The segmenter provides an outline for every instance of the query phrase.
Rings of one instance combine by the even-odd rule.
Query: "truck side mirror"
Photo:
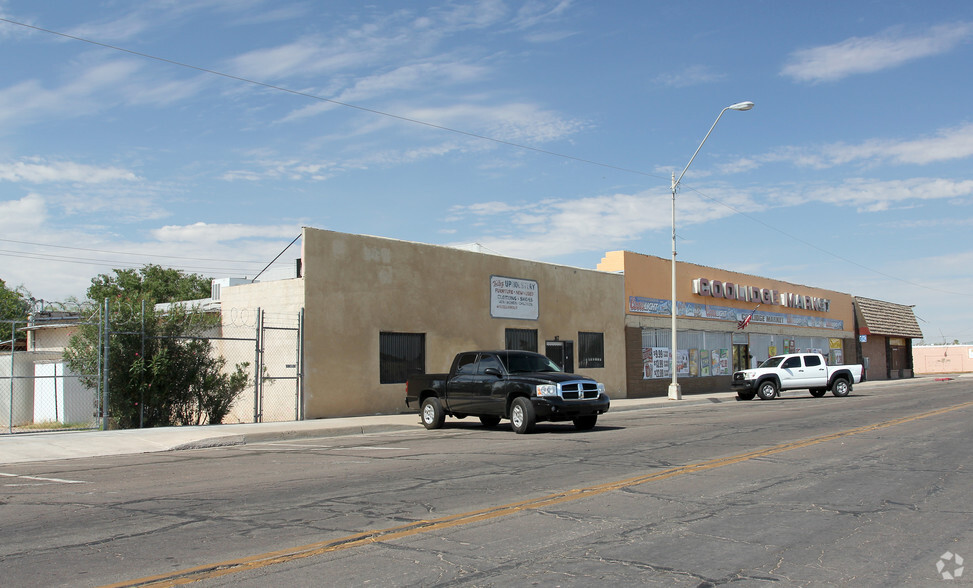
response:
[[[497,368],[493,367],[489,367],[484,370],[484,374],[488,375],[492,375],[502,379],[503,373]]]

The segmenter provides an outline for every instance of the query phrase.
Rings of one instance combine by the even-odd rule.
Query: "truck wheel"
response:
[[[738,399],[746,401],[751,400],[755,397],[755,392],[751,391],[743,391],[741,390],[737,392]]]
[[[500,417],[496,416],[489,416],[485,415],[479,417],[480,423],[486,427],[493,427],[500,423]]]
[[[515,433],[524,434],[532,432],[534,428],[536,420],[536,415],[532,404],[529,399],[522,397],[516,397],[513,402],[510,411],[511,428]]]
[[[757,393],[762,400],[773,400],[777,394],[777,385],[771,380],[766,380],[760,384]]]
[[[580,416],[573,419],[574,426],[578,430],[590,430],[594,428],[597,422],[597,415],[586,415],[584,416]]]
[[[850,386],[847,380],[843,378],[839,378],[834,381],[832,388],[832,392],[834,396],[839,397],[843,397],[848,396],[851,390]]]
[[[823,388],[813,388],[809,390],[809,391],[812,396],[816,398],[820,398],[824,396],[825,395],[827,390]]]
[[[421,407],[421,416],[422,424],[428,429],[437,429],[443,426],[445,418],[445,413],[438,398],[434,396],[430,396],[423,400]]]

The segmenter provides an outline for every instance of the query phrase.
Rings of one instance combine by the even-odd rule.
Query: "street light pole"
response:
[[[682,400],[682,395],[677,376],[677,317],[676,258],[677,254],[676,243],[676,197],[677,189],[683,177],[724,113],[728,110],[746,111],[753,108],[754,102],[747,101],[730,105],[722,110],[678,178],[672,173],[671,189],[672,197],[672,246],[671,269],[671,335],[670,364],[671,382],[668,389],[668,398],[674,400]]]

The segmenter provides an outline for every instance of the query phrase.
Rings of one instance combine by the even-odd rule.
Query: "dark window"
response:
[[[794,356],[796,357],[791,357],[786,360],[781,367],[782,369],[786,369],[801,368],[801,361],[799,356]]]
[[[475,362],[477,357],[475,353],[465,354],[461,355],[457,362],[455,375],[472,375],[474,372]]]
[[[537,352],[538,346],[538,334],[536,329],[517,329],[509,328],[505,330],[505,349]]]
[[[589,332],[579,332],[579,368],[604,368],[604,337],[603,333]]]
[[[804,356],[805,366],[808,367],[821,365],[821,359],[817,356],[809,355]]]
[[[484,375],[486,368],[494,368],[502,371],[501,364],[498,358],[494,355],[482,355],[477,365],[476,374],[479,375]]]
[[[402,333],[380,332],[380,384],[405,383],[409,375],[425,372],[425,334]]]

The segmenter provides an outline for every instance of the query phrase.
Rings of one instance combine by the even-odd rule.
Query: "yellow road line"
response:
[[[510,504],[377,530],[359,533],[344,537],[228,561],[112,584],[104,588],[119,588],[141,586],[164,587],[177,586],[270,566],[383,541],[387,541],[497,518],[525,511],[590,497],[625,488],[731,465],[758,458],[803,448],[826,442],[936,416],[973,406],[973,401],[958,405],[838,432],[690,465],[675,467],[653,473],[588,487],[570,490]]]

